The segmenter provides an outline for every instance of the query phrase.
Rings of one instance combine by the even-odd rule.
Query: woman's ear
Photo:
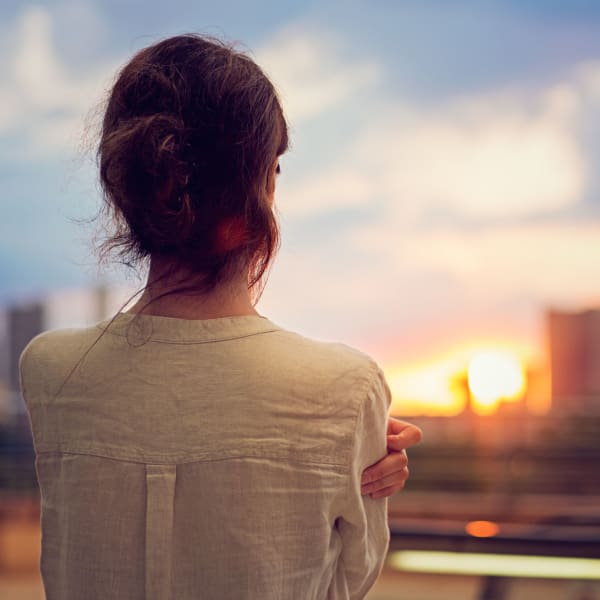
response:
[[[277,157],[268,176],[267,185],[267,192],[269,205],[272,207],[274,202],[275,192],[275,187],[277,175],[280,173],[280,167],[278,157]]]

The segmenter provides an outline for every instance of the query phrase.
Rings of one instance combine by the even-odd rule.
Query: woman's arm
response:
[[[379,461],[365,469],[362,475],[361,484],[361,493],[365,495],[369,494],[373,499],[390,496],[402,489],[409,475],[406,449],[420,442],[422,438],[422,430],[418,427],[407,422],[390,417],[388,421],[387,432],[387,444],[388,454]]]
[[[344,493],[342,506],[336,521],[336,528],[340,536],[342,548],[338,567],[349,597],[353,599],[362,599],[375,582],[382,568],[387,552],[389,540],[389,531],[387,519],[387,500],[376,500],[361,494],[361,476],[364,468],[386,454],[386,435],[388,427],[388,413],[391,397],[383,373],[379,370],[362,402],[357,419],[349,468],[348,486]]]

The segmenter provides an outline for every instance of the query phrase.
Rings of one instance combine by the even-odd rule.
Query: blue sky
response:
[[[73,220],[93,216],[99,200],[92,154],[81,149],[93,146],[94,111],[117,68],[137,49],[167,35],[196,30],[243,42],[279,87],[292,128],[292,151],[283,158],[277,200],[284,243],[258,310],[283,325],[317,337],[341,340],[364,349],[386,364],[415,360],[457,345],[486,339],[503,340],[534,356],[542,351],[544,310],[548,305],[575,309],[600,304],[600,200],[598,195],[600,156],[600,5],[593,2],[516,1],[228,2],[223,3],[73,0],[50,2],[7,1],[0,6],[0,200],[3,212],[0,228],[0,300],[7,302],[93,282],[99,278],[90,245],[94,227],[77,225]],[[108,271],[102,277],[112,282],[124,279],[121,273]]]

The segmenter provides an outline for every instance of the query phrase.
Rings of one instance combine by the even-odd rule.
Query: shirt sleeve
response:
[[[378,367],[376,376],[360,407],[356,425],[355,436],[350,468],[349,486],[344,509],[337,522],[337,526],[342,542],[341,559],[350,598],[362,599],[374,584],[382,569],[387,552],[390,537],[388,525],[387,508],[387,498],[373,499],[369,496],[361,496],[361,476],[364,469],[385,456],[387,444],[386,437],[388,413],[391,401],[391,394],[382,371]]]

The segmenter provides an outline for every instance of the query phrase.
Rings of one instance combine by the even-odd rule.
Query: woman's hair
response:
[[[274,186],[273,173],[276,160],[288,147],[287,125],[274,86],[252,59],[220,41],[190,33],[166,39],[139,51],[121,70],[109,95],[97,153],[105,207],[114,225],[114,231],[100,246],[102,257],[116,249],[122,262],[133,267],[152,256],[166,259],[192,276],[193,283],[187,288],[207,293],[239,271],[248,272],[248,286],[251,290],[263,277],[279,246],[279,228],[269,200]]]

